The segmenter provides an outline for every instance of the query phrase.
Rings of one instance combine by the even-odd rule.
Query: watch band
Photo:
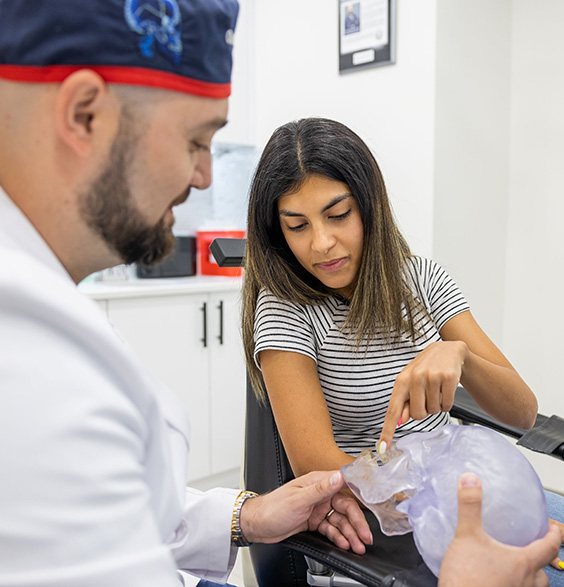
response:
[[[247,500],[258,496],[258,494],[251,491],[243,490],[238,495],[233,506],[231,524],[231,540],[232,544],[238,547],[242,547],[249,546],[251,543],[245,537],[242,531],[240,522],[241,510],[243,505]]]

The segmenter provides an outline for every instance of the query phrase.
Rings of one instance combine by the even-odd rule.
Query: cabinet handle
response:
[[[222,346],[224,341],[223,326],[223,301],[220,301],[218,306],[216,307],[219,311],[219,334],[217,338],[218,338],[220,346],[221,344]]]
[[[203,315],[203,337],[200,339],[203,345],[203,347],[207,347],[207,303],[203,302],[201,307],[200,310],[202,311]]]

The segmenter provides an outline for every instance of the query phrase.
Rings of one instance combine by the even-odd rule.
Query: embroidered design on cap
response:
[[[141,53],[145,58],[152,59],[155,55],[155,48],[165,57],[176,65],[180,64],[183,47],[179,29],[181,18],[181,12],[176,0],[126,0],[124,10],[126,22],[132,31],[142,36],[138,46]]]

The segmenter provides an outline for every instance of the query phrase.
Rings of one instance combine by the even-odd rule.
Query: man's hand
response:
[[[340,492],[344,485],[343,477],[338,471],[313,472],[298,478],[269,493],[246,501],[241,511],[241,528],[245,537],[252,542],[275,543],[301,531],[318,531],[326,536],[339,547],[346,550],[350,548],[357,554],[365,554],[365,544],[372,544],[372,535],[365,517],[355,499]],[[327,514],[334,510],[327,519]]]
[[[554,525],[559,529],[560,534],[561,544],[564,544],[564,524],[556,520],[550,519],[549,518],[549,522]],[[558,556],[551,562],[551,566],[561,571],[564,570],[564,563]]]
[[[556,527],[551,525],[549,531],[545,537],[521,548],[505,545],[489,537],[483,529],[481,517],[482,499],[482,490],[479,478],[469,472],[460,477],[458,497],[458,525],[455,537],[450,545],[442,562],[439,578],[439,587],[469,587],[478,585],[482,587],[543,587],[549,585],[547,576],[542,569],[556,556],[560,545],[560,532]]]

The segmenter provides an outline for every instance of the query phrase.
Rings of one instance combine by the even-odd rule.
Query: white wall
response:
[[[242,6],[242,25],[252,29],[254,47],[249,50],[253,56],[252,77],[252,111],[250,121],[254,131],[254,142],[261,148],[276,127],[294,119],[309,116],[322,116],[336,119],[352,127],[372,148],[381,166],[400,225],[415,251],[430,256],[432,245],[432,184],[433,166],[435,35],[435,0],[402,0],[398,2],[398,64],[392,67],[373,68],[343,76],[338,74],[338,4],[327,0],[244,0]],[[232,103],[232,120],[246,116],[237,103]],[[242,40],[244,31],[242,26],[237,33],[238,41]],[[234,95],[239,90],[235,78]]]
[[[255,0],[239,0],[240,8],[236,30],[233,54],[232,87],[232,92],[229,102],[229,124],[217,133],[216,140],[222,142],[252,145],[256,144],[255,93],[256,82],[255,71],[255,49],[256,45],[255,26]]]
[[[564,415],[561,367],[564,363],[564,318],[560,308],[564,286],[564,248],[563,243],[564,205],[564,3],[560,0],[543,0],[542,5],[526,0],[513,0],[511,146],[510,193],[508,216],[506,291],[504,309],[504,347],[538,397],[541,411],[550,414]],[[546,459],[535,464],[545,477],[554,480],[551,484],[564,490],[564,473],[562,465]]]
[[[562,238],[564,230],[564,3],[560,0],[543,0],[542,11],[533,3],[523,0],[514,0],[513,37],[512,116],[511,123],[512,139],[509,226],[507,242],[507,292],[505,310],[504,343],[523,367],[528,380],[542,396],[541,409],[564,412],[562,401],[564,394],[559,386],[564,355],[564,316],[560,311],[564,286],[564,248]]]
[[[473,314],[491,338],[501,345],[505,283],[505,267],[509,170],[510,116],[511,0],[438,0],[437,15],[437,62],[435,118],[435,167],[433,257],[453,275],[470,303]]]

